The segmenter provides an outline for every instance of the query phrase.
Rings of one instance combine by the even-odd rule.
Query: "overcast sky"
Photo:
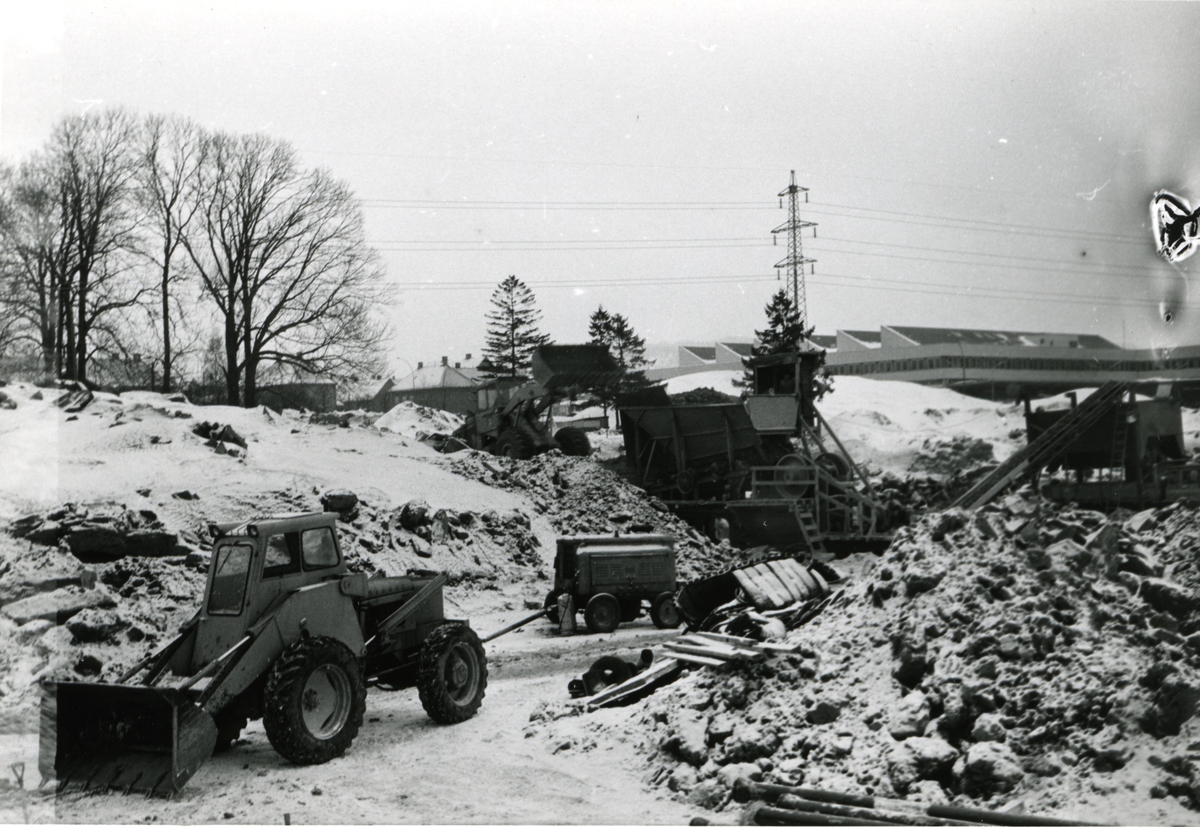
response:
[[[1187,294],[1195,258],[1173,270],[1154,255],[1147,202],[1160,187],[1200,202],[1200,3],[858,3],[836,2],[360,3],[29,4],[6,15],[0,112],[0,157],[13,163],[42,144],[56,119],[97,105],[181,113],[218,130],[264,132],[290,140],[310,164],[328,166],[363,198],[370,240],[380,251],[398,293],[394,366],[480,352],[491,289],[511,272],[535,289],[545,328],[558,342],[585,341],[588,315],[599,306],[624,314],[650,342],[750,339],[761,326],[785,246],[772,247],[771,230],[787,219],[776,196],[793,170],[811,198],[801,217],[820,224],[803,251],[818,262],[807,281],[809,319],[819,333],[896,324],[1097,333],[1139,347],[1200,342],[1200,292]]]

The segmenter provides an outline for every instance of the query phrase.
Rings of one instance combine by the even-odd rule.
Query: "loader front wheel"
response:
[[[342,755],[349,747],[361,726],[365,712],[366,690],[362,664],[345,644],[330,637],[314,636],[296,643],[282,654],[271,670],[264,691],[264,727],[269,740],[276,752],[295,764],[320,764]]]
[[[560,449],[565,456],[588,457],[591,453],[591,444],[585,432],[580,429],[572,427],[564,427],[555,434],[555,441],[559,443]]]
[[[509,430],[500,435],[496,440],[491,449],[495,455],[513,459],[526,460],[533,456],[535,447],[531,438],[523,432],[515,430]]]
[[[418,692],[422,704],[430,718],[439,723],[450,724],[462,722],[474,716],[480,708],[487,684],[486,656],[482,644],[474,631],[464,624],[444,624],[433,631],[422,645],[419,663]]]

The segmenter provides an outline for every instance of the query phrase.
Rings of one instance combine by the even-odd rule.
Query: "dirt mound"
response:
[[[714,543],[670,512],[665,504],[590,459],[564,456],[559,451],[552,451],[529,460],[514,460],[471,451],[457,454],[445,461],[446,467],[465,477],[505,490],[521,492],[528,497],[536,513],[545,515],[558,535],[585,534],[610,534],[616,532],[642,532],[671,534],[677,537],[677,565],[681,581],[708,575],[741,558],[744,554],[725,543]]]
[[[994,461],[994,449],[992,444],[985,440],[964,434],[960,434],[947,438],[929,438],[925,440],[910,467],[910,471],[945,475],[965,472]]]
[[[1019,796],[1031,812],[1067,809],[1078,816],[1111,821],[1113,808],[1131,822],[1191,819],[1177,804],[1200,805],[1200,762],[1195,753],[1197,703],[1200,699],[1200,597],[1185,576],[1182,583],[1161,579],[1194,566],[1200,512],[1179,505],[1129,521],[1015,496],[976,515],[954,510],[933,514],[899,533],[889,551],[812,623],[788,636],[805,655],[701,671],[650,698],[640,716],[651,768],[646,780],[713,810],[728,805],[732,783],[740,776],[888,797],[995,804]]]

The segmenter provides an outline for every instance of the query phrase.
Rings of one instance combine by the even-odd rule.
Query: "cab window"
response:
[[[273,535],[267,541],[263,573],[263,578],[277,577],[298,572],[300,568],[299,534],[295,532]]]
[[[320,569],[336,565],[339,561],[335,542],[331,529],[324,527],[306,530],[302,534],[303,563],[306,570]]]
[[[253,548],[249,544],[232,543],[219,546],[217,550],[211,591],[208,606],[208,613],[212,615],[238,615],[241,611]]]

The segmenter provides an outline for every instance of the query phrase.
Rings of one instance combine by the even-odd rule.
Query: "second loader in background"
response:
[[[531,361],[533,380],[519,384],[498,379],[478,390],[476,410],[465,414],[465,422],[453,435],[473,448],[517,459],[527,459],[553,449],[558,449],[568,456],[588,456],[592,451],[586,432],[574,427],[564,427],[551,434],[550,410],[553,405],[574,393],[619,381],[623,373],[604,346],[586,345],[546,345],[535,349]]]

